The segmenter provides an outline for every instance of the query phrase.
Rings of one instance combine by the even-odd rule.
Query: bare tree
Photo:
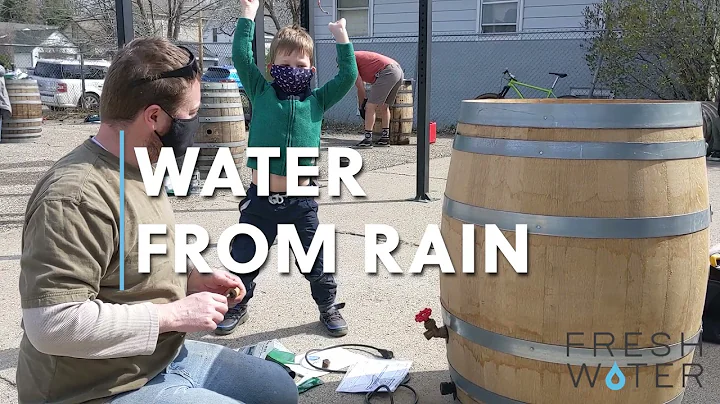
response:
[[[300,0],[264,0],[264,8],[265,12],[264,16],[272,21],[276,32],[285,26],[295,24],[300,24]],[[231,37],[234,33],[238,17],[241,11],[238,2],[230,2],[230,3],[216,9],[213,18],[217,26],[218,31]],[[266,25],[265,34],[271,34],[272,32]]]

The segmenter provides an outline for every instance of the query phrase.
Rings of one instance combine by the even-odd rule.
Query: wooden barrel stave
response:
[[[410,144],[409,137],[412,132],[414,120],[414,111],[413,88],[411,80],[405,80],[398,91],[393,105],[391,107],[391,128],[390,132],[391,136],[390,144],[395,145],[405,145]]]
[[[498,274],[484,274],[484,226],[475,226],[475,274],[461,274],[462,256],[461,244],[462,224],[469,222],[452,217],[447,200],[486,209],[535,215],[592,218],[658,217],[702,213],[709,208],[707,178],[702,145],[693,158],[654,160],[575,160],[482,154],[459,150],[470,144],[490,146],[493,142],[476,142],[476,138],[522,140],[539,142],[679,142],[703,141],[702,124],[681,128],[637,129],[583,129],[488,126],[461,122],[451,158],[441,232],[457,274],[440,276],[441,299],[450,335],[447,348],[449,363],[477,394],[477,388],[520,402],[544,403],[567,402],[627,402],[666,403],[680,397],[684,390],[681,378],[683,363],[691,363],[695,353],[666,357],[672,365],[661,368],[672,388],[655,388],[655,364],[639,368],[639,387],[635,387],[635,367],[622,367],[627,386],[615,393],[603,385],[610,366],[607,362],[600,371],[595,389],[586,383],[574,388],[566,359],[556,355],[556,362],[519,356],[515,351],[504,352],[497,347],[485,346],[455,333],[453,326],[459,320],[500,336],[506,347],[550,346],[565,348],[568,332],[585,332],[585,336],[574,336],[572,341],[592,348],[594,332],[612,332],[616,338],[613,349],[623,349],[623,333],[642,332],[628,341],[642,347],[652,347],[651,334],[664,331],[671,334],[669,345],[696,341],[700,329],[707,275],[708,229],[702,226],[686,234],[639,238],[601,237],[587,233],[587,237],[534,234],[528,222],[528,275],[517,275],[505,257],[498,252]],[[481,402],[457,385],[461,402]],[[514,231],[501,231],[514,247]],[[693,349],[688,344],[685,354]]]
[[[12,110],[12,117],[9,119],[3,119],[2,126],[2,133],[0,133],[0,142],[8,143],[15,142],[30,142],[40,137],[42,133],[42,126],[43,122],[42,113],[42,105],[38,86],[35,80],[24,79],[22,80],[5,80],[6,86]]]
[[[229,148],[237,169],[241,170],[243,166],[245,153],[247,145],[247,136],[244,118],[244,112],[239,91],[235,83],[202,83],[202,98],[200,112],[200,127],[195,138],[195,147],[201,147],[197,164],[200,180],[205,180],[210,170],[219,147]],[[226,177],[225,172],[220,175]]]

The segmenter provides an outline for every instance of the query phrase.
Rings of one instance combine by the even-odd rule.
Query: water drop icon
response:
[[[608,388],[614,391],[618,391],[624,387],[626,380],[624,375],[618,366],[616,361],[614,364],[605,379],[606,384]],[[617,378],[619,382],[615,383],[613,382],[613,378]]]

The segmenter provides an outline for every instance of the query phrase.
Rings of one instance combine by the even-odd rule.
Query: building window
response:
[[[212,31],[212,42],[218,42],[218,30],[217,28],[213,28]]]
[[[518,13],[519,5],[519,0],[481,0],[481,33],[492,33],[517,32]]]
[[[370,0],[337,0],[336,5],[337,15],[337,19],[344,18],[346,19],[347,30],[350,37],[366,37],[370,35],[369,4]]]

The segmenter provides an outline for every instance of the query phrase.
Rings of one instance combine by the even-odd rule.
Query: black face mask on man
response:
[[[184,156],[187,150],[194,142],[195,134],[199,128],[200,124],[198,115],[188,119],[178,119],[169,114],[168,115],[173,120],[170,129],[165,135],[161,135],[155,130],[154,132],[160,139],[164,147],[172,147],[176,158]],[[200,76],[200,68],[192,52],[188,48],[180,46],[188,53],[189,60],[187,64],[180,68],[149,77],[144,77],[136,80],[131,84],[133,87],[142,85],[157,80],[171,78],[194,78]],[[164,109],[162,110],[167,113]]]
[[[169,114],[172,120],[172,123],[170,129],[166,134],[162,136],[155,129],[155,134],[159,137],[164,147],[172,147],[176,158],[184,156],[187,150],[187,148],[193,146],[195,135],[199,128],[200,124],[198,114],[191,118],[185,119],[176,118]],[[168,112],[163,109],[163,111]]]

